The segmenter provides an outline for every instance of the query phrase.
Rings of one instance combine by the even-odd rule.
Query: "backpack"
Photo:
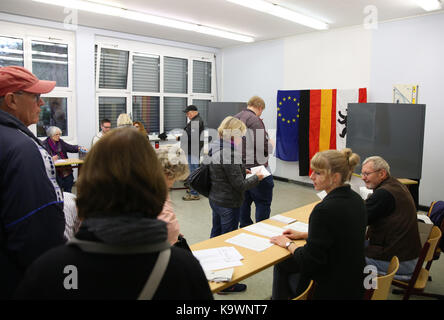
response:
[[[201,194],[206,197],[209,197],[211,186],[210,171],[208,163],[207,165],[202,165],[200,166],[190,174],[187,180],[188,183],[191,188],[195,190],[200,194]]]
[[[442,231],[443,230],[442,225],[443,225],[444,215],[444,201],[433,201],[431,205],[428,216],[435,226],[439,227]],[[439,244],[438,245],[443,251],[444,249],[444,244],[443,239],[441,239]]]

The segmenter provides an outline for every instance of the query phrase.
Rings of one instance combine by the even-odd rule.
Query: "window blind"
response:
[[[68,45],[64,44],[46,42],[36,41],[31,41],[32,53],[32,71],[39,79],[44,80],[56,81],[56,87],[69,87],[68,78]]]
[[[113,49],[101,48],[101,60],[99,74],[99,88],[110,89],[127,89],[127,76],[128,68],[129,52],[127,51]]]
[[[187,79],[188,75],[188,60],[179,58],[168,57],[164,57],[164,91],[168,93],[187,93],[187,87],[188,83]]]
[[[159,92],[160,65],[160,57],[153,57],[133,55],[133,66],[132,70],[133,74],[133,91],[140,92]]]
[[[209,62],[193,60],[193,93],[211,93],[211,63]]]
[[[0,66],[19,66],[24,67],[23,48],[23,41],[22,39],[6,37],[0,37]]]
[[[187,104],[187,98],[173,97],[164,97],[164,132],[168,132],[174,129],[183,129],[186,125],[187,122],[185,113],[183,111]]]
[[[159,124],[160,120],[160,97],[140,96],[133,96],[133,121],[138,121],[142,122],[145,128],[148,133],[160,133],[160,128]]]
[[[126,113],[126,97],[99,97],[99,118],[98,120],[100,128],[100,120],[106,118],[111,121],[112,128],[116,128],[117,124],[117,120],[118,116],[122,113]]]

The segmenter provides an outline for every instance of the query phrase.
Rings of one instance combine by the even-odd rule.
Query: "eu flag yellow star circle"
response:
[[[284,124],[294,124],[297,122],[297,118],[299,118],[300,106],[300,101],[298,101],[296,97],[288,96],[286,96],[281,99],[278,103],[277,112],[278,110],[278,122],[279,120]]]

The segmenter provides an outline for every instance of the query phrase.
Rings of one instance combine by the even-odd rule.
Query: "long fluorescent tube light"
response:
[[[200,25],[166,18],[129,10],[117,7],[81,0],[32,0],[36,2],[54,5],[74,9],[112,16],[138,21],[146,23],[155,24],[178,29],[206,34],[229,39],[244,42],[254,42],[254,38],[252,37]]]
[[[441,9],[441,5],[440,1],[436,0],[416,0],[415,2],[426,11],[432,11],[436,10]]]
[[[225,0],[245,7],[246,7],[269,14],[303,25],[316,29],[321,30],[325,30],[329,28],[328,24],[319,20],[313,18],[296,12],[285,8],[275,4],[261,0]]]

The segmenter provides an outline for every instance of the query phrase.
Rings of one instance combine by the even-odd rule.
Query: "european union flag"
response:
[[[299,124],[300,102],[301,90],[278,90],[277,97],[277,124],[276,147],[275,157],[285,161],[299,161],[299,148],[298,144],[299,136]]]

